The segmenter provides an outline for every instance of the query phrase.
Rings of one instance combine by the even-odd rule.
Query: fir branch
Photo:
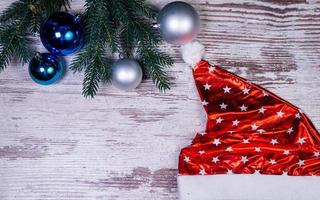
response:
[[[147,47],[143,46],[137,51],[140,55],[140,62],[144,70],[145,74],[147,77],[151,77],[153,81],[161,91],[166,91],[164,90],[170,89],[170,83],[169,79],[165,70],[165,68],[170,66],[174,63],[173,62],[172,58],[168,55],[162,52],[154,47]]]
[[[85,77],[83,83],[83,93],[82,93],[85,97],[89,97],[93,98],[96,94],[98,90],[99,86],[99,82],[104,80],[105,70],[108,70],[109,66],[107,66],[107,59],[103,56],[100,55],[95,58],[93,58],[89,64],[87,66],[85,72]]]
[[[79,67],[83,69],[85,69],[85,76],[83,84],[83,92],[82,92],[85,97],[89,97],[93,98],[96,94],[98,90],[99,86],[99,82],[101,82],[105,83],[110,81],[111,79],[111,64],[110,60],[105,57],[103,52],[103,48],[96,48],[95,50],[91,49],[78,55],[73,63],[72,69],[76,70],[80,70],[76,68]],[[90,45],[86,47],[89,48],[95,48],[94,46]]]
[[[107,59],[107,55],[115,52],[119,53],[121,57],[138,57],[143,69],[145,75],[151,77],[160,90],[163,91],[170,88],[170,83],[165,68],[173,64],[171,57],[157,49],[161,42],[161,38],[159,32],[153,26],[151,22],[156,16],[156,12],[145,4],[145,0],[86,0],[86,10],[83,16],[86,27],[86,36],[87,44],[77,56],[72,60],[71,68],[74,72],[85,71],[85,78],[83,86],[83,95],[87,97],[93,97],[96,95],[100,82],[107,82],[111,81],[111,60]]]
[[[0,35],[1,40],[0,43],[1,47],[0,56],[0,72],[6,68],[6,67],[10,62],[12,58],[17,57],[21,62],[25,63],[29,61],[31,59],[32,55],[32,50],[28,47],[29,43],[28,39],[26,37],[26,32],[28,27],[29,17],[30,12],[24,12],[25,16],[18,16],[19,20],[14,21],[8,24],[1,24]],[[11,9],[10,7],[9,10]]]
[[[110,15],[107,2],[99,0],[86,0],[86,11],[83,16],[84,20],[86,24],[86,39],[88,44],[84,47],[82,51],[74,58],[70,67],[74,72],[85,70],[85,78],[83,84],[83,95],[86,97],[94,97],[99,87],[99,82],[107,82],[111,80],[111,72],[110,61],[106,58],[105,53],[107,44],[117,46],[117,42],[115,36],[116,30],[112,21],[110,21]]]
[[[18,0],[10,5],[10,6],[1,13],[0,18],[0,72],[5,69],[10,62],[13,58],[18,58],[20,62],[25,63],[29,62],[34,55],[34,51],[28,38],[29,33],[35,33],[39,32],[41,23],[44,19],[54,12],[60,11],[61,7],[65,7],[66,8],[70,6],[70,0]]]
[[[89,66],[88,65],[85,71],[85,77],[83,83],[83,90],[82,94],[86,97],[91,96],[89,97],[93,97],[95,96],[99,86],[98,86],[100,79],[99,71],[97,67],[92,65]]]
[[[148,19],[155,19],[158,13],[157,11],[148,6],[146,6],[146,4],[145,0],[133,0],[131,1],[126,1],[127,6],[131,11],[131,12],[141,16],[144,16]]]
[[[28,4],[26,0],[20,0],[13,3],[6,9],[1,13],[0,18],[0,24],[9,23],[18,20],[20,20],[26,16],[29,9]]]
[[[66,10],[66,11],[70,8],[70,4],[72,0],[31,0],[35,3],[32,5],[35,5],[39,10],[40,11],[41,9],[45,18],[49,16],[53,13],[61,10],[62,9]]]

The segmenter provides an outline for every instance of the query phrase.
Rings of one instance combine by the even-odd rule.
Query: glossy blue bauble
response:
[[[79,51],[84,44],[84,33],[82,25],[78,18],[68,13],[64,12],[56,12],[49,17],[42,25],[40,32],[40,36],[42,43],[52,54],[65,56]]]
[[[29,73],[33,81],[34,81],[39,84],[44,85],[49,85],[54,83],[61,79],[62,76],[64,72],[64,68],[62,63],[58,57],[52,54],[46,53],[41,54],[39,53],[30,61],[29,66]]]

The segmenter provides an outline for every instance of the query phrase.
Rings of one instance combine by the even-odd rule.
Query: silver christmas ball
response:
[[[195,9],[190,5],[184,2],[179,1],[175,1],[166,5],[159,13],[157,21],[159,29],[163,39],[169,43],[180,45],[184,44],[194,39],[199,32],[200,24],[199,16]]]
[[[134,89],[141,83],[143,75],[142,70],[139,64],[133,59],[121,59],[119,60],[113,64],[112,69],[112,82],[114,86],[122,90],[128,91]]]

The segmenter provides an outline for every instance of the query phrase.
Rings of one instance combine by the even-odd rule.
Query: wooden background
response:
[[[14,62],[0,76],[0,200],[115,200],[174,200],[178,199],[176,178],[179,149],[190,142],[196,131],[201,131],[205,126],[205,117],[195,89],[191,71],[182,61],[178,47],[165,45],[165,49],[174,56],[176,63],[169,71],[173,85],[171,90],[164,94],[159,93],[150,81],[145,81],[135,92],[122,92],[107,86],[101,87],[99,94],[94,100],[84,99],[81,95],[82,74],[68,73],[59,84],[47,87],[39,86],[31,81],[27,72],[27,67]],[[202,21],[202,30],[198,39],[206,45],[208,60],[255,82],[260,84],[300,107],[308,114],[319,130],[320,123],[320,1],[312,0],[260,0],[187,0],[199,11]],[[163,7],[169,0],[149,0],[149,2],[159,8]],[[72,6],[74,10],[83,10],[83,0],[74,0]],[[0,9],[7,7],[13,0],[1,0]],[[42,46],[38,43],[39,49],[44,50]]]

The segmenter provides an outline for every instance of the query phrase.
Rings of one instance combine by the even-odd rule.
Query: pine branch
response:
[[[151,77],[153,81],[161,91],[166,91],[164,90],[170,89],[170,83],[169,79],[165,70],[165,68],[170,66],[174,63],[173,62],[172,58],[168,55],[160,51],[154,47],[146,47],[142,46],[139,50],[140,58],[140,62],[144,70],[147,77],[151,76]]]
[[[28,2],[25,0],[20,0],[13,3],[6,9],[1,13],[0,20],[0,24],[5,24],[12,22],[16,20],[20,20],[26,16],[29,9],[28,6]]]
[[[20,19],[9,24],[1,25],[0,34],[1,41],[0,42],[1,46],[0,57],[0,72],[6,68],[6,67],[10,62],[12,58],[17,57],[22,63],[26,63],[27,62],[31,59],[33,50],[28,47],[29,43],[28,38],[27,40],[25,32],[26,33],[28,26],[29,14],[31,13],[26,12],[24,17],[20,16]]]
[[[107,69],[106,68],[104,61],[105,61],[102,56],[97,56],[97,57],[93,59],[91,63],[87,66],[85,72],[85,76],[83,84],[83,94],[85,97],[89,97],[93,98],[96,94],[97,91],[99,87],[99,83],[102,79],[102,74],[103,69]]]
[[[131,13],[134,13],[136,15],[143,16],[147,19],[156,19],[158,12],[155,10],[147,6],[145,0],[134,0],[130,1],[126,1],[127,8],[130,9]]]
[[[170,83],[164,68],[174,64],[170,56],[160,51],[158,47],[161,42],[161,38],[159,32],[153,26],[151,22],[156,16],[156,12],[146,5],[145,0],[86,0],[86,10],[83,16],[84,21],[86,25],[86,36],[87,44],[82,50],[74,59],[71,65],[71,69],[75,72],[85,71],[85,79],[83,85],[83,95],[86,97],[93,97],[96,95],[100,82],[110,82],[112,77],[111,70],[111,60],[107,59],[107,55],[117,52],[123,57],[138,57],[143,69],[145,75],[150,76],[161,91],[163,91],[170,88]]]
[[[65,7],[66,8],[70,6],[70,0],[18,0],[10,5],[10,6],[1,13],[0,18],[0,72],[5,69],[10,62],[13,58],[18,58],[20,62],[25,63],[29,62],[34,55],[34,51],[28,38],[29,33],[35,33],[39,32],[41,23],[44,19],[54,12],[60,11],[61,7]]]
[[[83,95],[87,97],[93,97],[96,95],[100,82],[105,83],[111,81],[111,60],[107,58],[107,55],[117,53],[124,57],[133,57],[137,55],[146,75],[151,76],[154,82],[161,90],[169,89],[169,80],[165,71],[166,67],[172,65],[172,58],[158,49],[161,39],[157,30],[153,27],[151,22],[155,19],[157,13],[152,9],[146,5],[145,0],[86,0],[86,12],[81,16],[85,25],[87,45],[82,50],[72,61],[71,68],[74,72],[85,71],[85,78],[83,84]],[[39,33],[42,21],[53,13],[62,9],[69,10],[71,0],[17,0],[1,13],[0,18],[0,72],[10,63],[12,58],[18,58],[23,64],[30,60],[34,53],[28,37],[29,33]]]
[[[36,5],[36,7],[40,10],[42,10],[44,17],[48,17],[49,16],[53,13],[61,10],[62,8],[67,11],[70,7],[70,2],[73,0],[31,0],[35,3],[32,5]]]
[[[84,20],[86,24],[86,39],[88,44],[84,47],[82,51],[74,58],[70,67],[74,72],[85,70],[85,79],[83,85],[83,95],[86,97],[94,97],[99,87],[99,82],[107,82],[111,80],[111,69],[110,64],[111,62],[107,59],[105,54],[107,45],[112,46],[117,46],[117,41],[115,36],[116,30],[113,23],[110,19],[110,15],[107,2],[99,0],[86,0],[86,11],[83,16]],[[117,47],[111,47],[112,49]]]
[[[81,52],[76,56],[72,62],[70,69],[75,72],[85,70],[85,78],[83,84],[83,94],[85,97],[89,97],[93,98],[96,94],[98,90],[99,86],[99,82],[108,83],[111,79],[111,64],[110,60],[105,57],[103,52],[97,48],[97,52],[89,48],[96,48],[90,45]]]

